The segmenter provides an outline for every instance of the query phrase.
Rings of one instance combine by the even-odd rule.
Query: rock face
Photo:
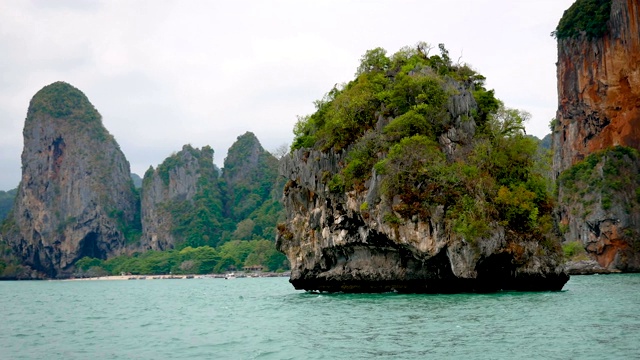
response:
[[[290,180],[285,188],[284,199],[287,221],[279,230],[276,246],[286,254],[291,264],[291,283],[298,289],[337,292],[403,292],[434,293],[509,290],[560,290],[568,279],[559,266],[560,258],[544,256],[538,242],[523,238],[516,238],[497,225],[492,236],[473,245],[454,235],[446,225],[442,207],[435,208],[429,221],[407,221],[401,224],[389,224],[383,220],[384,205],[365,210],[364,204],[373,204],[378,196],[381,177],[375,174],[369,183],[367,192],[362,194],[351,193],[343,195],[332,194],[321,180],[326,171],[336,173],[342,158],[337,154],[298,150],[281,162],[281,172]],[[522,258],[515,259],[509,248],[518,248]]]
[[[225,183],[226,199],[225,213],[236,222],[246,218],[270,197],[271,190],[278,181],[278,160],[263,148],[255,135],[251,132],[247,132],[238,137],[236,142],[231,146],[225,159],[222,178]]]
[[[602,274],[606,274],[617,273],[621,272],[620,270],[610,269],[603,268],[597,261],[593,260],[582,260],[580,261],[570,262],[566,264],[566,271],[571,275],[583,275]]]
[[[440,205],[431,207],[426,217],[415,215],[395,222],[386,219],[394,203],[381,198],[381,184],[384,178],[374,170],[362,191],[355,190],[344,193],[331,192],[327,181],[342,169],[346,160],[345,152],[336,153],[332,150],[324,152],[302,148],[281,159],[280,173],[289,180],[283,192],[287,221],[280,225],[276,245],[288,258],[291,264],[291,282],[296,289],[336,292],[390,292],[443,293],[481,291],[512,290],[560,290],[569,278],[561,269],[559,256],[547,253],[538,240],[513,233],[495,222],[488,237],[469,242],[456,234],[445,218],[445,208]],[[455,93],[448,101],[446,122],[452,126],[437,138],[442,150],[448,157],[454,158],[467,151],[476,128],[473,119],[468,120],[476,108],[476,102],[465,87],[457,86]],[[389,122],[382,116],[377,122]]]
[[[104,258],[122,252],[126,245],[125,232],[129,229],[139,227],[135,220],[138,209],[135,191],[130,176],[129,164],[114,139],[103,126],[100,115],[82,92],[66,83],[57,82],[43,88],[31,100],[24,128],[24,149],[22,155],[22,177],[13,211],[5,225],[5,238],[15,252],[26,264],[50,277],[66,277],[75,261],[85,256]]]
[[[179,228],[185,215],[193,213],[197,206],[195,199],[207,188],[212,187],[217,196],[218,190],[217,173],[213,163],[213,148],[206,146],[201,149],[196,149],[189,145],[184,145],[181,151],[168,158],[156,169],[150,168],[144,176],[141,199],[142,205],[142,222],[143,234],[140,245],[142,250],[164,250],[174,248],[175,244],[186,242],[184,234]]]
[[[278,160],[270,153],[264,149],[254,134],[249,131],[237,138],[237,140],[230,148],[225,159],[222,177],[225,203],[225,215],[231,225],[221,241],[238,240],[250,240],[255,238],[274,239],[276,231],[274,224],[283,220],[284,211],[280,202],[281,194],[284,183],[283,178],[278,176]]]
[[[248,132],[239,137],[229,150],[222,175],[213,163],[213,150],[207,146],[197,150],[186,144],[181,151],[168,158],[156,169],[150,168],[144,176],[142,191],[142,215],[143,235],[141,243],[141,250],[163,250],[181,246],[215,246],[223,242],[233,240],[250,240],[254,238],[273,238],[275,234],[274,224],[282,212],[282,208],[277,199],[273,199],[273,188],[279,184],[277,173],[278,160],[262,148],[260,143],[253,133]]]
[[[613,0],[611,6],[611,15],[608,25],[608,32],[602,37],[590,39],[585,36],[558,40],[558,59],[557,68],[559,107],[557,116],[558,124],[554,132],[554,167],[556,174],[567,169],[593,152],[618,145],[640,149],[640,5],[637,1],[625,0]]]
[[[603,36],[591,38],[581,35],[558,40],[558,62],[557,66],[559,107],[553,134],[554,154],[553,164],[554,176],[560,178],[558,216],[565,241],[581,241],[589,253],[603,268],[613,270],[640,271],[639,245],[640,221],[637,214],[640,209],[636,189],[638,185],[637,172],[640,165],[636,154],[614,147],[621,146],[640,150],[640,5],[637,1],[611,0],[611,16],[607,24],[607,31]],[[590,175],[584,171],[585,161],[589,163]],[[582,181],[575,176],[576,172],[583,174]],[[583,163],[582,168],[573,169]]]

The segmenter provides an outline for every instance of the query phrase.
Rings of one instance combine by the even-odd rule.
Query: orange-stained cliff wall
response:
[[[610,154],[601,156],[599,162],[590,168],[591,174],[582,174],[583,178],[567,176],[560,177],[561,173],[592,153],[619,145],[631,147],[640,150],[640,0],[612,0],[607,34],[599,38],[588,39],[585,35],[559,40],[557,69],[559,106],[557,114],[557,122],[553,130],[553,162],[554,176],[561,179],[558,184],[558,201],[556,212],[559,228],[565,242],[578,241],[583,244],[587,254],[603,268],[612,271],[640,271],[640,180],[636,174],[640,173],[640,161],[637,155],[625,156]]]
[[[588,39],[584,36],[559,40],[557,69],[559,106],[557,114],[558,123],[554,132],[554,170],[556,176],[561,172],[594,151],[617,145],[630,146],[640,150],[640,0],[613,0],[607,34],[600,38]]]

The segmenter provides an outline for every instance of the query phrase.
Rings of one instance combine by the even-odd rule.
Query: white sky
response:
[[[487,84],[507,106],[528,111],[533,115],[526,129],[529,134],[544,137],[557,108],[556,71],[556,44],[550,33],[573,0],[478,0],[312,1],[294,0],[272,1],[172,1],[166,0],[140,1],[2,0],[0,6],[0,191],[16,187],[20,180],[20,157],[23,145],[22,130],[30,98],[42,87],[55,81],[66,81],[83,91],[102,115],[104,125],[115,137],[131,164],[132,171],[142,176],[149,165],[156,166],[187,142],[198,147],[209,145],[215,150],[214,160],[221,168],[227,150],[239,135],[252,130],[267,151],[292,141],[292,129],[298,115],[313,113],[313,101],[320,98],[335,85],[352,80],[362,54],[369,49],[384,47],[390,55],[403,46],[425,41],[435,46],[444,42],[454,62],[459,58],[487,77]]]

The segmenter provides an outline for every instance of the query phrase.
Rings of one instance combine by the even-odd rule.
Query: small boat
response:
[[[235,273],[229,273],[227,274],[226,274],[224,278],[227,279],[235,279],[236,277]]]

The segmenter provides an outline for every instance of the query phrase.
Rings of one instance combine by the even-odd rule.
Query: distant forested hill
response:
[[[17,191],[17,189],[13,189],[8,191],[0,191],[0,222],[6,218],[12,207],[14,202]]]

